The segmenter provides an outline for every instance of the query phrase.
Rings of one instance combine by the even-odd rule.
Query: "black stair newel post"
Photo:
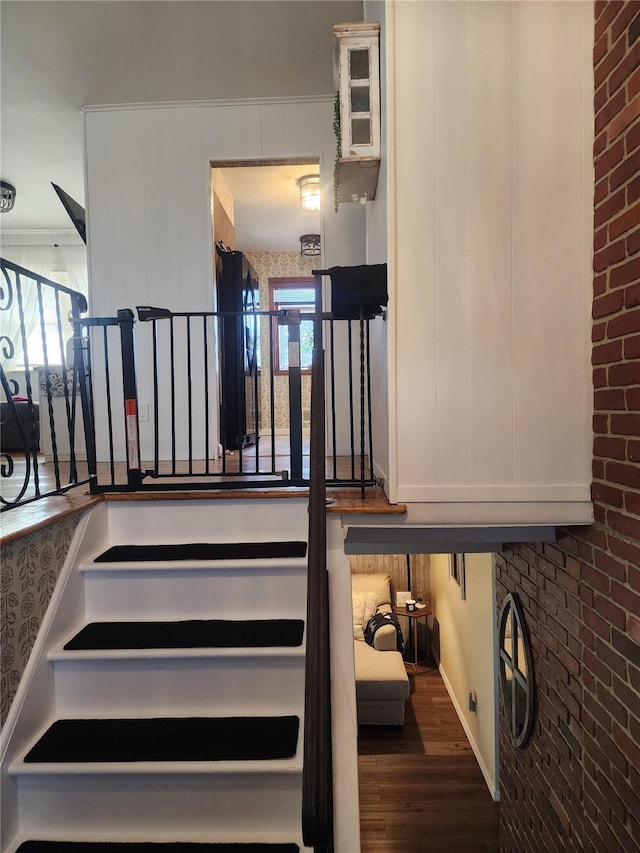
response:
[[[289,423],[291,466],[291,480],[301,480],[303,475],[302,462],[303,455],[302,436],[302,406],[301,383],[300,330],[300,309],[283,309],[278,316],[278,324],[287,326],[288,334],[288,371],[289,403]]]
[[[133,312],[129,309],[122,309],[117,312],[118,321],[120,328],[123,382],[128,484],[131,489],[139,488],[142,483],[140,451],[139,420],[136,379],[134,338],[133,329],[135,321]]]
[[[360,313],[359,321],[360,333],[360,350],[359,354],[360,376],[360,471],[361,493],[362,501],[365,497],[365,392],[365,331],[364,306],[360,306]]]

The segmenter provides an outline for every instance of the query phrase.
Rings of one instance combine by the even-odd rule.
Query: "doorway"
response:
[[[249,271],[255,288],[253,304],[257,310],[266,311],[273,307],[273,281],[287,279],[291,281],[312,279],[312,270],[322,267],[322,209],[305,209],[301,203],[301,178],[318,176],[318,192],[321,187],[319,157],[260,161],[216,161],[211,163],[211,200],[213,241],[216,248],[214,307],[220,306],[223,258],[231,260],[232,256]],[[278,333],[270,328],[270,318],[261,316],[254,327],[245,328],[242,342],[234,341],[232,347],[245,349],[249,340],[255,353],[255,411],[251,402],[245,402],[245,411],[256,418],[255,425],[247,425],[244,434],[257,437],[287,435],[289,430],[288,379],[286,370],[279,370],[273,359],[277,354]],[[310,409],[310,377],[305,373],[302,378],[303,415]],[[252,389],[253,377],[247,375],[245,358],[243,362],[244,379],[234,380],[235,388]],[[232,353],[219,351],[219,362],[242,361],[237,353]],[[222,386],[221,394],[224,399],[225,390]],[[275,376],[271,376],[272,364]]]

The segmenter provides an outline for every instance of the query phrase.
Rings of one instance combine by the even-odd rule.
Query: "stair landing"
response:
[[[90,495],[81,487],[65,495],[44,498],[2,514],[0,541],[4,545],[48,526],[53,522],[75,515],[103,501],[151,501],[257,499],[299,498],[308,496],[308,490],[298,488],[210,491],[182,491],[143,493],[122,493]],[[364,499],[360,488],[343,488],[327,489],[327,514],[354,514],[405,515],[407,510],[406,504],[390,504],[382,488],[375,486],[366,488]]]

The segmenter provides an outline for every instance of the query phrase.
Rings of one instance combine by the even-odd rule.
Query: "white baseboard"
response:
[[[438,668],[451,700],[471,746],[490,793],[494,801],[498,802],[500,798],[499,788],[497,787],[496,780],[487,767],[473,734],[465,718],[459,703],[443,667],[438,659]]]

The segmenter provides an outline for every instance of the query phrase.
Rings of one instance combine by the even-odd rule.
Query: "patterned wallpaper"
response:
[[[260,285],[260,307],[267,311],[269,304],[269,277],[280,277],[311,276],[312,270],[322,266],[321,256],[309,257],[301,256],[299,252],[246,252],[245,254],[257,273]],[[278,375],[274,377],[275,417],[275,429],[287,429],[289,425],[288,410],[288,387],[287,376]],[[270,388],[269,383],[270,355],[267,348],[263,347],[261,353],[262,365],[260,385],[261,426],[264,430],[270,428]],[[310,375],[302,375],[302,407],[304,412],[310,410]],[[261,340],[269,342],[268,319],[263,318],[261,326]]]
[[[75,515],[50,525],[2,547],[0,579],[0,684],[1,702],[0,724],[3,726],[27,662],[81,515]]]

